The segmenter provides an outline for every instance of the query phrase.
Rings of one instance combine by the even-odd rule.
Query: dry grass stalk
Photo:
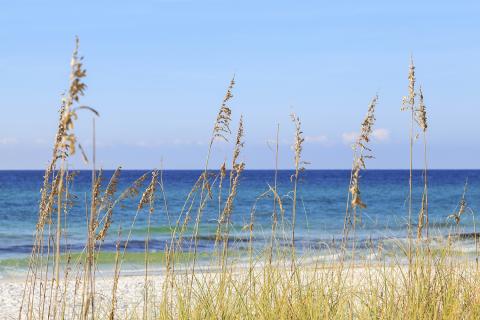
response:
[[[62,120],[65,112],[65,104],[63,101],[59,111],[59,123],[57,129],[53,151],[52,158],[45,172],[44,177],[43,185],[41,189],[40,205],[39,212],[39,219],[36,227],[38,231],[43,229],[45,223],[50,217],[52,212],[53,200],[57,186],[53,187],[50,183],[51,179],[55,179],[53,175],[54,170],[57,162],[60,157],[59,150],[65,131]],[[56,181],[58,182],[58,178]]]
[[[39,209],[39,216],[36,228],[36,236],[30,261],[30,265],[25,286],[19,317],[21,318],[26,294],[28,290],[27,313],[28,318],[33,318],[34,301],[38,271],[41,279],[39,304],[42,305],[40,312],[43,316],[44,305],[46,304],[46,285],[49,275],[48,263],[50,254],[50,241],[48,247],[46,261],[48,265],[44,265],[44,224],[49,223],[48,231],[53,222],[52,217],[55,206],[57,211],[53,277],[50,292],[50,297],[55,297],[49,301],[48,314],[52,309],[55,316],[57,316],[60,275],[60,247],[62,218],[62,209],[69,200],[67,194],[64,199],[62,194],[66,189],[66,159],[75,153],[75,145],[76,139],[73,132],[74,122],[77,117],[72,105],[78,102],[86,87],[82,80],[86,75],[82,65],[81,60],[78,56],[78,39],[77,37],[75,49],[72,56],[70,81],[70,85],[67,95],[63,97],[59,115],[59,122],[54,144],[52,158],[45,172]],[[50,230],[48,236],[50,240]]]
[[[408,211],[408,258],[410,266],[412,262],[412,210],[413,176],[413,156],[414,134],[415,112],[415,97],[416,99],[415,84],[416,80],[415,75],[415,68],[413,60],[413,57],[411,57],[408,79],[409,81],[409,87],[408,85],[409,94],[407,97],[403,97],[402,102],[402,106],[401,110],[404,111],[410,112],[410,125],[409,142],[410,146],[409,175],[409,188]]]
[[[292,113],[291,115],[291,119],[294,124],[295,128],[295,135],[293,148],[294,152],[294,173],[291,177],[291,181],[293,182],[292,211],[292,228],[291,247],[291,251],[292,256],[291,263],[292,273],[295,269],[295,233],[296,221],[297,199],[297,193],[298,183],[300,172],[304,171],[304,165],[307,164],[306,162],[301,160],[304,139],[302,130],[301,129],[301,123],[300,119],[296,114]]]
[[[220,177],[218,191],[218,211],[217,226],[215,239],[214,250],[216,250],[218,243],[221,239],[222,213],[222,192],[223,182],[226,176],[226,162],[223,162],[223,163],[220,169],[219,175]],[[219,262],[220,260],[220,255],[219,257]]]
[[[74,103],[78,103],[81,95],[83,97],[86,87],[83,78],[86,77],[86,71],[83,67],[83,57],[79,57],[78,53],[79,45],[79,40],[77,36],[76,41],[76,45],[72,57],[71,64],[70,85],[68,93],[64,99],[65,110],[62,117],[61,122],[65,132],[62,137],[61,142],[63,148],[69,155],[73,155],[75,151],[76,138],[72,131],[74,127],[74,122],[78,117],[74,108],[73,107]]]
[[[428,212],[428,173],[427,150],[427,139],[426,135],[428,126],[427,123],[427,118],[426,107],[424,101],[424,97],[422,87],[420,87],[419,92],[419,105],[416,111],[416,121],[423,134],[424,148],[424,168],[423,173],[424,185],[424,189],[422,195],[422,201],[420,210],[418,218],[417,235],[417,239],[421,239],[423,234],[423,229],[426,228],[427,239],[429,235],[428,232],[429,221]]]
[[[426,131],[428,127],[427,122],[427,118],[426,107],[424,101],[424,96],[423,92],[422,87],[420,87],[419,92],[419,105],[417,109],[415,110],[416,112],[416,118],[415,118],[417,123],[423,132],[427,132]]]
[[[153,214],[155,206],[155,193],[157,188],[158,180],[159,175],[157,170],[152,171],[152,177],[151,181],[149,185],[143,194],[140,201],[138,206],[138,210],[142,209],[144,205],[148,203],[149,207],[149,211],[147,219],[147,232],[145,240],[145,268],[144,291],[144,298],[143,319],[147,319],[148,309],[148,293],[149,289],[148,278],[149,252],[150,231],[151,221],[151,215]]]
[[[212,138],[210,144],[213,144],[213,139],[218,138],[228,141],[226,135],[231,133],[230,129],[231,115],[231,110],[228,105],[228,103],[233,97],[232,91],[235,84],[234,76],[231,81],[221,105],[219,112],[217,116],[213,130]]]
[[[101,230],[97,233],[96,237],[96,241],[104,241],[104,240],[111,225],[112,221],[113,209],[115,205],[114,196],[116,194],[118,186],[119,178],[121,171],[121,166],[115,170],[115,171],[110,180],[100,202],[100,206],[99,211],[106,210],[105,216],[100,220],[103,221],[103,226]]]
[[[155,170],[152,173],[152,178],[150,183],[147,188],[143,193],[141,198],[137,206],[137,210],[141,210],[146,204],[151,204],[154,200],[154,196],[156,189],[158,181],[158,172],[159,171]]]
[[[402,110],[409,111],[411,116],[410,137],[410,170],[409,185],[408,220],[409,254],[411,261],[412,216],[413,168],[413,146],[415,138],[414,125],[416,122],[423,134],[424,146],[424,170],[423,174],[424,178],[424,188],[422,196],[422,201],[421,208],[418,215],[417,235],[417,239],[421,238],[423,233],[423,229],[426,228],[428,238],[428,191],[427,172],[428,168],[427,161],[427,151],[426,132],[428,127],[426,109],[424,102],[424,96],[421,86],[418,95],[415,87],[416,83],[415,72],[415,68],[413,58],[411,58],[408,77],[409,83],[408,89],[409,93],[407,97],[403,97],[402,106]],[[417,102],[416,97],[419,96],[418,107],[416,106]]]
[[[360,170],[365,169],[365,160],[373,157],[371,153],[371,150],[368,146],[375,121],[375,110],[379,96],[375,96],[370,103],[367,114],[363,122],[362,122],[360,134],[354,145],[354,157],[353,172],[350,186],[351,202],[351,207],[354,208],[358,207],[362,208],[366,208],[366,206],[361,199],[360,194],[359,182],[360,178]]]
[[[460,224],[462,215],[464,214],[467,208],[466,194],[468,185],[468,179],[467,179],[464,185],[464,189],[460,200],[457,206],[458,210],[457,210],[446,218],[454,220],[457,230],[459,225]]]
[[[119,265],[120,259],[121,227],[119,227],[117,240],[115,246],[115,257],[113,282],[112,291],[111,306],[109,314],[109,320],[114,320],[115,318],[115,313],[117,305],[117,293],[119,277],[119,271],[120,273]]]
[[[54,306],[54,314],[56,315],[60,277],[60,254],[61,226],[61,221],[62,193],[66,168],[66,158],[73,155],[75,151],[76,138],[73,132],[74,126],[74,121],[78,118],[73,107],[74,103],[78,103],[80,96],[83,96],[86,86],[83,82],[83,78],[86,76],[86,72],[83,68],[82,62],[82,58],[78,56],[79,43],[79,39],[76,37],[76,43],[71,62],[70,85],[68,92],[63,103],[65,108],[60,121],[64,131],[60,140],[61,162],[59,173],[60,177],[58,188],[57,203],[57,218],[56,243],[54,277],[55,285]]]
[[[205,207],[208,200],[213,198],[210,184],[208,179],[209,175],[208,168],[214,140],[217,139],[228,141],[226,134],[230,134],[231,110],[228,104],[233,97],[232,91],[235,84],[234,76],[227,89],[225,96],[222,101],[216,120],[214,125],[206,159],[204,170],[202,174],[202,186],[200,192],[199,206],[198,206],[192,238],[194,243],[193,258],[191,272],[191,286],[192,286],[195,274],[195,269],[197,260],[198,236],[200,221]],[[191,295],[191,290],[188,294],[189,298]]]
[[[353,162],[351,173],[348,197],[347,198],[346,212],[344,220],[344,227],[342,245],[342,251],[345,251],[350,231],[353,231],[353,244],[352,255],[354,258],[355,238],[355,230],[358,217],[357,208],[361,209],[366,208],[366,205],[361,198],[360,185],[360,171],[366,169],[366,160],[374,157],[369,146],[370,138],[376,118],[375,117],[375,111],[378,100],[378,94],[370,102],[367,113],[361,125],[360,133],[352,147],[354,151]]]
[[[273,197],[272,224],[271,235],[270,247],[269,254],[269,265],[271,265],[273,257],[273,250],[274,244],[276,237],[276,230],[278,222],[277,199],[279,200],[278,203],[283,216],[283,208],[281,200],[277,193],[278,168],[279,143],[279,124],[277,124],[276,138],[275,157],[275,166],[274,183],[273,188],[269,186],[269,189],[272,191]],[[282,225],[283,227],[283,222]]]
[[[99,225],[98,218],[98,207],[100,200],[100,194],[103,172],[101,169],[97,176],[92,173],[92,189],[90,209],[88,223],[87,246],[87,253],[85,257],[84,289],[82,296],[83,296],[82,302],[83,308],[83,317],[87,317],[88,313],[91,312],[93,318],[95,311],[95,247],[96,231]]]
[[[236,197],[241,174],[245,167],[245,163],[241,162],[238,162],[239,155],[244,145],[244,141],[243,140],[244,136],[243,117],[240,117],[239,125],[236,138],[236,142],[234,148],[232,160],[232,169],[230,172],[230,190],[226,200],[222,214],[220,220],[219,219],[220,228],[223,228],[223,232],[222,236],[223,240],[223,253],[222,260],[225,264],[227,259],[229,235],[229,227],[233,210],[233,205],[235,197]]]
[[[411,228],[411,206],[412,196],[411,192],[412,186],[412,162],[413,152],[412,150],[413,146],[413,142],[414,136],[413,127],[415,119],[415,100],[416,96],[415,87],[416,80],[415,75],[415,66],[412,57],[409,69],[409,74],[408,76],[409,84],[408,88],[409,92],[409,96],[403,97],[402,104],[402,111],[411,111],[411,119],[410,142],[410,148],[411,146],[410,155],[410,184],[409,207],[409,228]]]

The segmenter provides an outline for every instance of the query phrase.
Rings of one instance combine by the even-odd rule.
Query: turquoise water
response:
[[[341,239],[350,171],[345,170],[306,170],[299,181],[296,237],[298,247],[320,248],[326,243],[333,243],[334,239]],[[362,174],[361,184],[362,198],[368,207],[361,211],[362,220],[357,229],[356,234],[359,240],[370,240],[374,242],[406,237],[406,226],[409,172],[405,170],[369,170]],[[0,171],[0,259],[26,257],[31,251],[32,239],[37,219],[38,204],[44,171]],[[445,218],[454,211],[461,197],[465,181],[468,177],[467,204],[476,213],[480,199],[480,170],[431,170],[429,174],[429,208],[432,234],[446,234],[452,230],[452,222]],[[232,218],[233,236],[241,248],[248,235],[240,230],[250,222],[251,213],[254,208],[254,225],[255,245],[260,248],[270,236],[273,199],[269,196],[256,200],[274,181],[274,171],[264,171],[246,170],[242,176]],[[164,200],[161,192],[157,193],[157,207],[152,217],[150,248],[154,251],[163,250],[170,236],[170,227],[177,218],[186,196],[202,171],[164,171],[163,176],[169,216],[163,206]],[[85,242],[86,224],[84,198],[89,195],[91,184],[91,173],[85,171],[78,174],[72,186],[73,206],[68,215],[68,241],[73,251],[82,251]],[[213,199],[207,203],[202,219],[199,247],[200,251],[211,252],[218,211],[217,187],[213,187]],[[117,227],[121,224],[125,234],[129,229],[139,198],[125,202],[114,211],[112,231],[102,246],[102,251],[114,251]],[[278,176],[278,188],[285,207],[285,224],[288,231],[291,215],[291,171],[279,171]],[[140,213],[132,234],[129,250],[141,252],[144,248],[147,211]],[[414,171],[414,218],[419,210],[423,185],[421,171]],[[119,188],[120,192],[146,171],[122,171]],[[461,230],[465,233],[473,232],[473,216],[468,209],[462,220]],[[105,171],[105,184],[114,171]],[[191,235],[191,226],[186,233]],[[223,190],[224,197],[228,190]]]

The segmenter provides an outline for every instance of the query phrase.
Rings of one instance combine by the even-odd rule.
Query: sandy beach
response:
[[[117,291],[117,300],[116,313],[119,318],[132,318],[141,317],[143,306],[143,294],[145,286],[145,275],[138,271],[130,272],[120,275]],[[3,319],[18,319],[25,282],[24,278],[19,276],[0,278],[0,304],[2,307],[1,315]],[[99,315],[106,315],[110,309],[111,303],[111,295],[113,283],[113,276],[111,272],[107,272],[97,271],[95,285],[95,303],[98,308],[95,312]],[[162,292],[162,288],[165,278],[163,274],[164,270],[152,270],[148,277],[149,290],[150,294],[150,301],[158,301],[158,294]],[[67,288],[67,300],[71,304],[66,306],[67,318],[71,317],[72,312],[78,313],[80,309],[79,295],[77,292],[77,298],[73,299],[75,290],[75,282],[73,279],[68,281]],[[216,276],[220,275],[219,270],[206,266],[198,269],[195,276],[201,286],[219,280]],[[237,264],[232,270],[231,274],[236,279],[245,279],[248,275],[248,267],[244,264]],[[361,280],[365,279],[366,267],[356,266],[352,276],[353,281],[356,285],[360,284]],[[325,267],[316,269],[317,276],[325,276],[330,273],[334,274],[336,268],[334,264],[329,267]],[[309,264],[310,266],[303,269],[305,276],[310,277],[314,275],[313,266]],[[175,278],[181,282],[181,279],[187,279],[184,272],[180,271]],[[255,270],[261,273],[263,269],[264,265],[256,265]],[[289,274],[288,267],[284,271],[285,275]],[[368,269],[370,272],[378,268]],[[77,305],[72,305],[75,299]],[[78,285],[76,290],[81,290]],[[61,286],[65,285],[62,281]]]
[[[142,311],[142,295],[144,288],[144,275],[125,275],[120,278],[118,285],[117,315],[134,315],[138,310]],[[25,283],[24,279],[17,277],[0,279],[0,305],[2,306],[1,313],[1,319],[18,319],[19,312]],[[111,274],[103,276],[99,273],[96,283],[96,303],[103,309],[108,310],[111,303],[111,292],[113,283]],[[149,276],[149,283],[155,287],[163,282],[164,277],[160,275]],[[75,285],[73,280],[68,283],[68,295],[70,298],[66,301],[73,301],[72,297]],[[74,310],[71,304],[67,309]],[[78,306],[74,309],[81,309]]]

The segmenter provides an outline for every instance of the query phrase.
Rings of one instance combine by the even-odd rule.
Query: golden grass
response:
[[[277,182],[279,126],[277,132],[274,184],[254,202],[269,196],[272,200],[272,226],[269,244],[263,249],[254,248],[255,205],[244,230],[249,231],[248,254],[230,249],[230,232],[236,197],[245,165],[240,159],[244,141],[243,116],[239,121],[230,168],[224,163],[219,171],[210,170],[208,162],[216,139],[230,141],[232,112],[228,105],[233,97],[234,79],[230,82],[215,121],[203,171],[187,196],[175,223],[171,225],[161,171],[155,170],[140,177],[118,195],[118,180],[122,169],[116,170],[106,187],[102,187],[102,172],[96,170],[93,153],[92,188],[90,197],[84,200],[87,234],[84,252],[74,253],[62,244],[67,242],[67,220],[71,204],[70,188],[75,176],[68,171],[68,158],[74,155],[77,142],[73,129],[78,109],[88,109],[98,116],[95,110],[78,104],[86,89],[83,79],[87,75],[78,56],[78,40],[72,57],[70,85],[67,95],[62,99],[59,121],[51,160],[45,171],[34,244],[30,260],[18,319],[328,319],[480,319],[480,281],[478,261],[453,250],[457,237],[449,237],[441,247],[433,247],[428,236],[428,218],[426,136],[426,111],[421,88],[418,108],[415,99],[415,68],[412,61],[409,74],[409,95],[404,100],[404,107],[411,112],[409,205],[408,210],[408,248],[398,239],[394,249],[371,246],[369,255],[355,257],[355,227],[358,211],[367,205],[361,200],[360,185],[361,170],[365,169],[365,160],[373,156],[368,145],[375,120],[376,96],[372,99],[354,147],[354,156],[348,193],[343,241],[341,249],[332,248],[332,253],[340,258],[323,261],[316,250],[307,250],[305,254],[296,254],[295,227],[301,174],[305,163],[302,159],[303,134],[299,116],[292,115],[295,132],[293,147],[294,153],[292,189],[287,196],[278,194]],[[412,157],[415,120],[424,135],[425,156],[424,189],[416,242],[412,242]],[[122,264],[143,259],[144,268],[142,300],[138,308],[126,312],[119,309],[119,283],[122,278]],[[207,204],[218,202],[218,214],[214,253],[206,256],[197,250],[202,216]],[[156,204],[162,202],[168,218],[171,237],[162,253],[151,252],[149,247],[151,220]],[[129,230],[111,230],[115,208],[127,199],[136,199],[138,206]],[[133,254],[126,251],[139,214],[147,215],[144,254]],[[100,296],[96,289],[96,271],[103,262],[110,262],[113,269],[110,297]],[[117,234],[116,252],[102,252],[102,245],[108,234]],[[161,268],[161,283],[154,287],[150,267],[153,263]],[[452,217],[458,221],[466,209],[465,188],[459,208]],[[192,230],[191,250],[184,250],[185,234],[188,229]],[[284,201],[291,201],[291,221],[285,218]],[[279,227],[282,231],[284,247],[277,239]],[[201,257],[209,263],[199,268],[198,261]],[[422,241],[423,227],[427,230],[427,241]],[[347,252],[347,242],[352,242],[352,252]],[[84,160],[89,161],[85,151],[81,148]],[[348,238],[351,229],[354,239]],[[216,189],[219,197],[213,197]],[[350,253],[353,258],[347,263]]]

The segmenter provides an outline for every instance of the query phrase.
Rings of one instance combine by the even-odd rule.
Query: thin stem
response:
[[[273,257],[273,249],[275,238],[276,231],[276,227],[278,222],[277,205],[276,197],[277,189],[278,169],[278,165],[279,143],[279,124],[277,124],[276,140],[275,159],[275,163],[274,186],[274,191],[275,193],[273,197],[273,214],[272,218],[273,218],[272,224],[270,249],[269,258],[269,265],[271,265]]]
[[[425,219],[426,227],[425,225],[426,230],[426,234],[427,240],[428,242],[429,236],[429,221],[428,200],[428,171],[427,150],[427,138],[425,130],[423,135],[424,139],[424,185],[425,205]]]

